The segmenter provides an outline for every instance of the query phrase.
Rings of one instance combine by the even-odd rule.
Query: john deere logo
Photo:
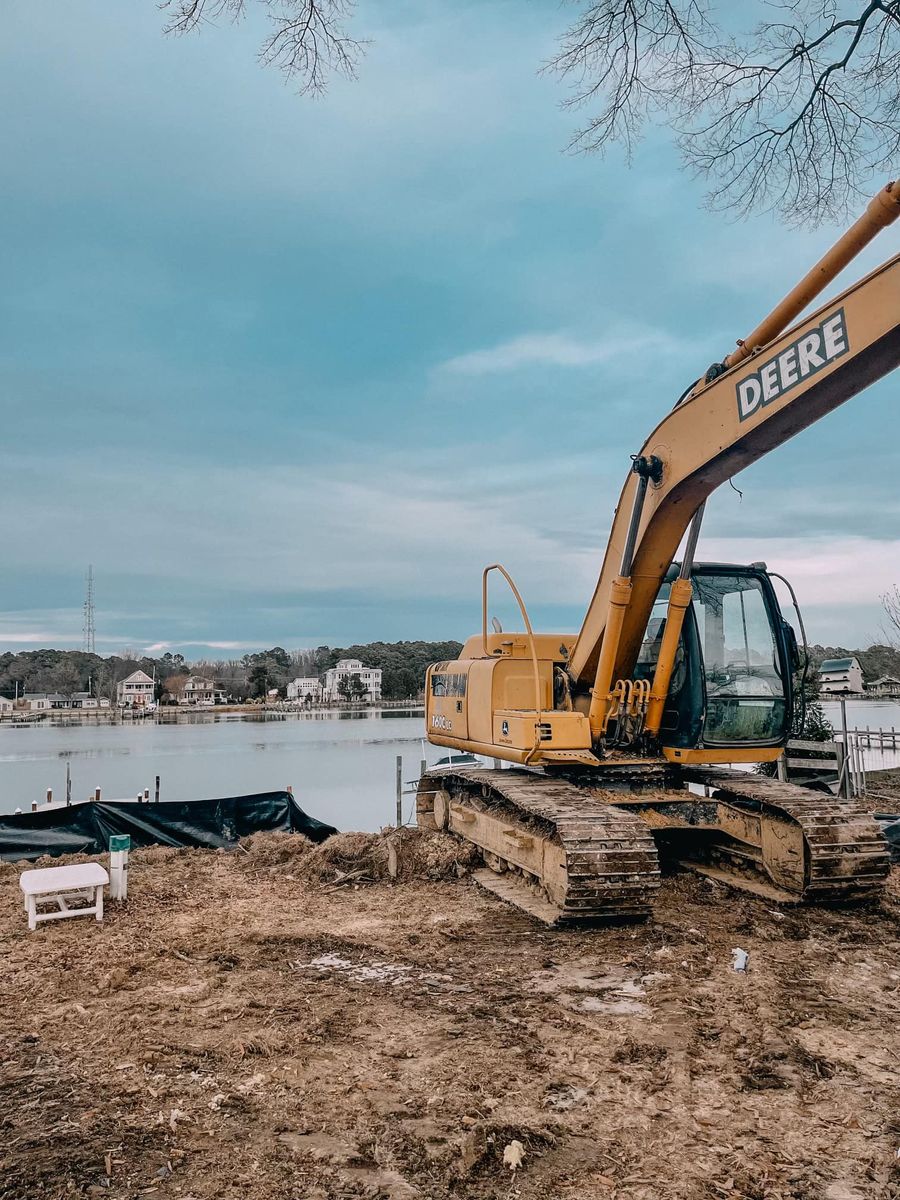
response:
[[[843,308],[811,329],[736,385],[736,395],[740,421],[746,420],[761,409],[775,401],[848,351],[849,344]]]
[[[507,720],[503,720],[501,727],[501,732],[503,736],[509,736],[509,725]]]

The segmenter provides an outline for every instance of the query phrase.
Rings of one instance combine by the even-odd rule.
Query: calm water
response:
[[[132,799],[146,786],[153,795],[155,774],[161,775],[161,800],[184,800],[238,795],[293,787],[295,797],[309,814],[345,829],[375,830],[395,819],[395,758],[403,755],[405,781],[417,778],[423,753],[424,715],[399,709],[353,713],[293,714],[264,720],[208,714],[174,724],[155,724],[149,721],[107,726],[95,726],[0,728],[0,814],[30,809],[32,798],[42,802],[51,786],[56,800],[65,800],[66,763],[71,769],[73,799],[84,799],[99,785],[105,799]],[[447,752],[426,744],[424,757],[432,763]],[[404,797],[407,814],[414,797]]]
[[[403,755],[405,781],[416,779],[422,756],[431,764],[447,752],[424,743],[424,720],[421,712],[389,711],[298,714],[249,719],[240,715],[206,714],[169,724],[140,722],[110,726],[72,726],[0,727],[0,814],[29,809],[33,798],[41,802],[50,786],[57,801],[65,798],[66,763],[71,769],[74,799],[84,799],[99,785],[106,799],[134,798],[145,786],[153,792],[155,774],[161,775],[161,799],[180,800],[238,795],[292,787],[305,811],[342,829],[374,830],[393,821],[395,812],[395,758]],[[847,701],[849,727],[900,728],[900,702]],[[864,750],[867,768],[900,766],[900,752]],[[840,728],[840,704],[830,701],[823,706],[836,729]],[[413,796],[404,797],[405,815],[410,813]]]
[[[900,740],[900,702],[893,700],[878,701],[874,700],[846,700],[846,715],[848,729],[888,730],[893,727],[897,732]],[[900,751],[878,749],[874,747],[868,749],[863,745],[863,760],[867,770],[900,767]],[[829,701],[821,705],[837,734],[841,732],[841,706],[839,701]]]

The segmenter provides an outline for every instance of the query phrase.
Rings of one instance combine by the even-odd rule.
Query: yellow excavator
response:
[[[823,794],[734,765],[773,762],[782,755],[793,719],[794,677],[800,658],[794,630],[782,616],[771,575],[762,562],[745,565],[694,563],[704,504],[714,488],[900,365],[900,255],[895,256],[818,310],[788,328],[861,249],[900,215],[900,179],[877,193],[865,213],[759,326],[682,395],[635,455],[618,503],[597,587],[578,635],[534,634],[521,594],[501,564],[486,566],[482,579],[482,630],[466,642],[458,660],[431,665],[426,675],[426,725],[431,743],[494,759],[494,769],[450,763],[427,770],[417,788],[418,825],[447,830],[481,848],[480,882],[548,923],[647,916],[659,886],[661,858],[777,901],[841,902],[877,896],[890,867],[887,847],[876,822],[856,801]],[[504,577],[518,604],[524,630],[510,633],[488,625],[488,580],[493,571]]]

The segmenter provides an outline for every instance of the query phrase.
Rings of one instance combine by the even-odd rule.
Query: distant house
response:
[[[0,696],[0,716],[12,714],[14,706],[13,700],[2,696]]]
[[[865,689],[860,665],[856,656],[846,658],[826,660],[820,666],[820,693],[824,695],[847,694],[862,694]]]
[[[143,671],[139,670],[134,672],[124,680],[117,684],[117,704],[122,707],[149,707],[154,704],[155,694],[155,684],[152,678]]]
[[[365,690],[363,698],[375,701],[381,699],[382,673],[381,669],[364,667],[360,660],[353,659],[345,659],[339,661],[335,667],[328,670],[325,675],[324,698],[329,701],[344,700],[346,697],[341,687],[342,681],[357,677]]]
[[[225,703],[227,694],[213,681],[201,676],[188,676],[178,700],[179,704],[188,705]]]
[[[318,703],[322,701],[324,692],[323,686],[318,677],[299,677],[288,684],[286,693],[288,701],[307,703]]]
[[[889,676],[884,676],[869,683],[866,688],[867,694],[882,697],[900,697],[900,679]]]
[[[29,711],[48,711],[52,708],[50,698],[47,694],[33,693],[25,693],[21,699],[20,706]]]
[[[76,709],[93,710],[109,707],[109,699],[95,697],[87,692],[77,692],[73,694],[71,708]]]

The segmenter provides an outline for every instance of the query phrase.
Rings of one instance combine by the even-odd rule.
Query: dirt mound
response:
[[[476,861],[477,853],[448,834],[410,829],[397,830],[389,827],[376,834],[355,832],[338,833],[317,846],[301,836],[262,832],[244,839],[241,844],[254,867],[279,867],[289,864],[296,878],[326,884],[344,881],[371,882],[391,878],[403,881],[417,879],[439,880],[460,877]]]

